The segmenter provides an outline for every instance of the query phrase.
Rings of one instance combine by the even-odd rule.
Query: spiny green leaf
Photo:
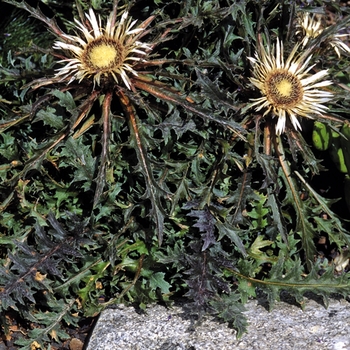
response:
[[[264,237],[260,235],[255,240],[247,251],[248,255],[259,263],[261,264],[267,262],[276,261],[276,259],[267,255],[267,254],[259,249],[264,248],[272,245],[273,241],[265,240],[264,241]]]
[[[247,256],[247,253],[245,249],[244,245],[240,237],[241,231],[241,230],[236,229],[232,226],[226,222],[225,223],[217,222],[216,225],[219,231],[219,236],[218,240],[222,239],[222,237],[227,236],[234,244],[236,248],[243,256]]]
[[[72,113],[76,108],[76,105],[73,97],[68,90],[66,93],[59,90],[55,90],[53,91],[52,90],[52,95],[53,95],[59,99],[59,105],[65,108],[70,112]]]
[[[40,109],[40,111],[38,111],[34,120],[34,122],[41,121],[46,125],[50,126],[56,129],[60,129],[64,127],[64,125],[62,116],[58,115],[56,109],[51,107],[46,107],[46,109]]]
[[[262,229],[266,227],[268,223],[267,222],[266,214],[270,213],[269,212],[269,209],[265,208],[264,205],[266,201],[267,197],[260,194],[260,196],[261,200],[259,202],[251,204],[253,205],[253,209],[247,212],[247,215],[251,218],[256,220],[252,220],[253,228],[258,229]]]
[[[170,284],[164,279],[165,275],[165,273],[161,272],[157,272],[152,274],[149,280],[150,286],[153,289],[160,288],[162,294],[167,294],[170,292],[171,284]]]
[[[189,216],[198,218],[197,222],[192,227],[196,227],[200,230],[203,242],[202,251],[206,250],[210,245],[214,244],[216,240],[214,235],[215,227],[216,220],[215,219],[211,213],[208,207],[205,207],[204,210],[191,210],[191,212],[187,214]]]
[[[247,329],[248,324],[247,320],[243,314],[245,310],[244,306],[240,301],[240,295],[237,293],[231,293],[228,295],[222,295],[218,301],[211,301],[210,304],[218,313],[218,317],[223,319],[226,322],[230,322],[237,331],[237,338],[240,338]]]

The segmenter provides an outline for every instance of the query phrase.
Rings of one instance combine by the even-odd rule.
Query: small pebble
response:
[[[69,345],[69,349],[72,350],[82,350],[84,345],[82,341],[81,340],[77,338],[73,338],[70,342]]]

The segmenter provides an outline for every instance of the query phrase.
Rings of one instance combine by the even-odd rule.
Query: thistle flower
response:
[[[315,38],[321,34],[328,27],[323,27],[321,22],[321,18],[314,14],[310,17],[310,13],[303,13],[298,19],[297,29],[296,34],[301,33],[305,36],[302,40],[302,47],[306,46],[309,40]],[[341,55],[341,51],[346,52],[350,55],[350,47],[343,42],[342,38],[350,36],[348,34],[334,34],[330,35],[326,42],[334,49],[339,59]]]
[[[75,80],[81,81],[85,78],[93,77],[94,84],[101,85],[101,77],[111,78],[119,85],[120,77],[128,89],[130,89],[130,74],[137,76],[137,72],[132,67],[140,61],[144,61],[144,58],[151,49],[150,45],[138,41],[140,34],[144,31],[143,27],[135,27],[136,20],[134,21],[128,17],[128,12],[124,12],[119,23],[114,25],[112,14],[109,18],[105,28],[101,28],[101,17],[97,19],[92,9],[90,9],[89,14],[85,14],[91,28],[91,30],[85,25],[75,19],[75,27],[81,32],[81,36],[76,36],[64,34],[61,37],[64,41],[55,41],[53,48],[66,51],[73,57],[64,59],[58,62],[67,64],[57,70],[55,77],[61,77],[61,81],[69,78],[68,84]]]
[[[321,21],[316,18],[315,14],[311,17],[309,13],[302,13],[304,14],[298,17],[297,29],[296,34],[300,33],[305,36],[304,37],[302,41],[302,45],[303,47],[307,45],[308,41],[315,38],[322,33],[323,29],[321,25]]]
[[[260,53],[255,53],[255,58],[247,57],[253,63],[253,77],[250,78],[251,83],[258,88],[263,96],[254,100],[251,106],[256,106],[256,112],[265,109],[264,116],[270,112],[278,118],[275,132],[279,135],[285,131],[287,115],[295,129],[302,129],[297,116],[312,118],[316,115],[320,115],[328,109],[323,103],[330,101],[334,94],[318,89],[333,84],[328,80],[320,81],[329,74],[326,69],[313,74],[308,73],[315,65],[308,66],[312,56],[305,57],[297,55],[297,51],[300,45],[294,47],[286,61],[283,56],[283,44],[277,38],[276,47],[261,47]]]

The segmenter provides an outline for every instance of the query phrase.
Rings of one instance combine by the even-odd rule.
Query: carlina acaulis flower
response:
[[[75,19],[75,28],[82,33],[78,36],[69,35],[65,34],[61,35],[60,41],[55,42],[53,48],[66,51],[70,57],[66,58],[58,62],[67,64],[57,70],[55,77],[65,81],[68,77],[68,84],[75,80],[81,81],[82,79],[92,77],[94,84],[101,85],[101,78],[107,79],[112,78],[118,85],[122,80],[128,89],[130,89],[130,80],[129,75],[138,76],[133,66],[141,61],[145,61],[145,58],[151,50],[151,46],[138,40],[145,29],[143,26],[135,27],[136,21],[129,17],[126,10],[122,15],[119,23],[114,23],[113,13],[109,16],[105,28],[101,28],[101,17],[96,18],[94,11],[90,9],[88,15],[86,12],[87,25],[83,24]]]
[[[320,35],[324,30],[329,28],[322,25],[322,19],[321,15],[313,14],[311,16],[309,12],[304,12],[298,16],[297,30],[296,34],[300,33],[304,36],[302,40],[302,46],[305,47],[309,41],[309,40],[314,39]],[[343,38],[349,37],[349,34],[343,34],[335,33],[337,34],[332,34],[327,38],[326,43],[334,49],[339,59],[342,51],[350,54],[350,48],[343,40]]]
[[[322,33],[323,29],[320,19],[319,21],[314,13],[311,17],[309,13],[307,13],[303,12],[302,14],[298,16],[297,21],[297,29],[296,34],[300,33],[303,35],[302,42],[302,46],[306,46],[310,39],[314,39],[315,38]]]
[[[313,55],[299,55],[297,52],[300,45],[295,45],[287,59],[284,59],[283,44],[278,38],[275,46],[265,48],[261,44],[259,52],[255,54],[255,58],[247,57],[253,63],[253,75],[250,79],[253,85],[259,89],[262,95],[260,98],[252,99],[251,107],[256,106],[256,111],[265,110],[263,115],[271,114],[278,119],[276,126],[276,134],[279,135],[285,131],[286,125],[286,118],[289,117],[291,122],[295,129],[302,129],[298,118],[299,116],[314,119],[316,115],[321,115],[329,108],[322,104],[331,100],[334,95],[330,92],[319,89],[333,84],[330,80],[321,80],[328,75],[327,70],[321,70],[313,74],[308,73],[315,65],[308,65]]]

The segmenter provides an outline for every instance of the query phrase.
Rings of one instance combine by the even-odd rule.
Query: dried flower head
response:
[[[322,16],[314,14],[311,16],[309,12],[304,13],[298,17],[297,29],[296,34],[300,33],[305,36],[302,40],[302,46],[306,46],[310,39],[313,39],[317,37],[327,28],[322,25]],[[349,36],[349,34],[333,34],[328,37],[326,42],[334,49],[338,57],[342,56],[341,55],[341,51],[346,52],[350,55],[350,47],[342,39]]]
[[[144,58],[151,49],[150,45],[138,41],[140,34],[144,31],[143,27],[135,27],[136,20],[132,21],[128,16],[128,12],[124,12],[119,23],[113,25],[113,17],[111,13],[105,28],[101,28],[101,17],[97,19],[92,9],[90,9],[89,14],[85,14],[88,21],[89,27],[75,19],[75,27],[83,34],[79,36],[74,36],[65,34],[60,38],[66,41],[56,41],[53,48],[69,52],[74,58],[65,58],[59,62],[67,64],[63,67],[58,69],[55,77],[61,77],[62,80],[69,78],[69,83],[75,80],[80,81],[87,77],[93,77],[94,84],[101,85],[101,77],[107,78],[112,77],[116,83],[120,83],[120,77],[128,89],[130,89],[130,84],[129,73],[137,77],[137,72],[132,68],[136,63],[144,59]]]
[[[263,96],[254,100],[252,106],[257,106],[256,111],[266,108],[264,115],[271,112],[278,117],[276,128],[276,132],[278,135],[285,131],[287,114],[288,115],[295,129],[302,129],[297,116],[311,118],[315,115],[320,115],[328,109],[323,103],[328,102],[333,97],[332,93],[318,89],[332,84],[330,80],[320,81],[328,74],[327,70],[322,70],[314,74],[307,73],[314,67],[314,65],[307,67],[312,56],[305,57],[297,55],[298,45],[294,47],[286,61],[283,56],[283,45],[277,38],[276,47],[268,47],[265,49],[262,45],[259,53],[256,53],[255,58],[247,57],[253,63],[253,77],[249,79],[261,92]]]
[[[314,39],[315,38],[322,33],[323,29],[321,22],[316,16],[314,13],[311,17],[309,13],[303,13],[302,15],[298,17],[297,29],[296,34],[300,33],[304,36],[302,40],[302,46],[306,46],[310,39]]]

